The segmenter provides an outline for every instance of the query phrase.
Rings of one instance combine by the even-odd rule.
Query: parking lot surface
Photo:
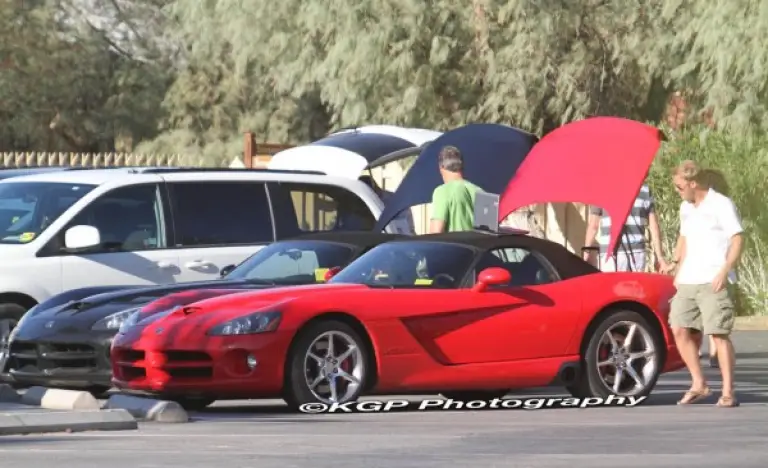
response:
[[[210,468],[297,467],[329,468],[422,467],[615,467],[766,467],[768,450],[768,332],[738,332],[733,336],[739,354],[737,365],[737,391],[743,404],[738,408],[715,408],[720,382],[717,369],[706,369],[715,393],[705,403],[684,407],[674,405],[690,382],[684,371],[662,377],[652,397],[638,407],[569,409],[453,411],[335,414],[289,414],[279,401],[217,403],[204,412],[192,413],[193,421],[186,424],[142,423],[137,431],[105,432],[0,437],[0,460],[3,466],[145,468],[164,467]],[[540,396],[566,396],[556,388],[517,393],[508,397]]]

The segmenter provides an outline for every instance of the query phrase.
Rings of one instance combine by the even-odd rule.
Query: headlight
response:
[[[91,328],[93,330],[100,331],[119,330],[126,320],[139,310],[139,308],[131,308],[110,315],[96,322]]]
[[[260,312],[231,320],[211,328],[206,334],[222,336],[235,335],[254,334],[272,331],[276,329],[281,319],[281,314],[278,312]]]
[[[127,316],[119,327],[118,333],[124,333],[131,327],[138,323],[141,316],[141,312],[136,309],[131,309],[128,311],[135,310],[134,312]]]

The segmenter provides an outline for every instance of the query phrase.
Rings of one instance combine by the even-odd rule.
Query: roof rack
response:
[[[167,173],[190,172],[203,172],[207,173],[220,172],[228,172],[232,173],[237,172],[276,173],[291,174],[302,174],[327,175],[320,171],[292,170],[253,168],[216,168],[194,167],[163,167],[161,168],[149,167],[147,168],[140,168],[134,169],[134,173],[158,174]]]

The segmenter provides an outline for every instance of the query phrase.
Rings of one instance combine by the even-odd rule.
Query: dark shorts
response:
[[[735,316],[732,295],[728,288],[724,288],[718,292],[713,291],[711,284],[704,284],[700,285],[678,285],[676,295],[672,298],[669,322],[672,327],[689,328],[701,331],[707,335],[729,335],[733,329]]]

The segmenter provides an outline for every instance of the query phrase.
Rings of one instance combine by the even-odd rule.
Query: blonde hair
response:
[[[678,175],[688,182],[693,181],[700,187],[706,189],[711,188],[724,195],[729,196],[730,188],[725,176],[721,171],[714,169],[702,168],[695,162],[691,160],[684,160],[674,171],[674,175]]]
[[[701,170],[699,166],[695,161],[691,160],[685,160],[678,165],[674,172],[674,175],[678,175],[687,181],[698,181],[701,177]]]

